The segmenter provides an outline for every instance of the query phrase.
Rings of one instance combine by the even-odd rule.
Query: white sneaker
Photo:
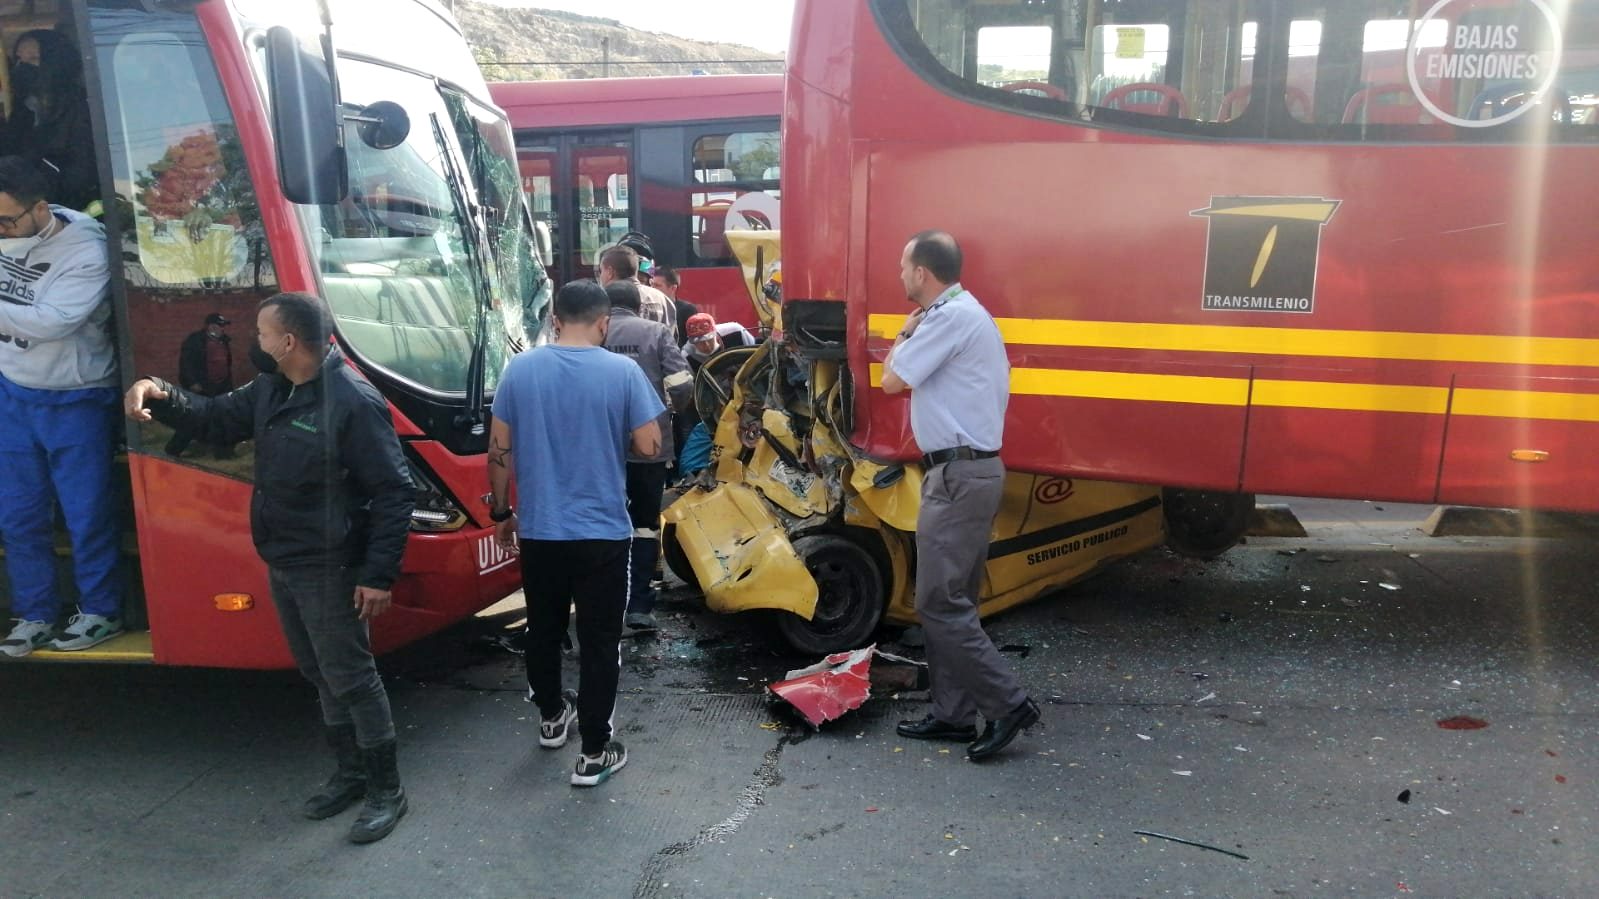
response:
[[[18,620],[16,625],[5,640],[0,642],[0,653],[17,658],[27,656],[33,651],[49,644],[54,633],[54,626],[50,622],[40,621]]]
[[[123,631],[121,619],[91,614],[74,614],[59,637],[51,642],[51,648],[61,651],[75,651],[89,648],[115,636]]]
[[[576,694],[569,690],[562,693],[563,709],[555,719],[541,719],[539,744],[542,748],[551,749],[561,748],[567,743],[572,725],[577,719],[578,713],[575,706]]]
[[[600,784],[625,766],[627,759],[627,752],[621,743],[613,740],[607,744],[603,751],[597,756],[579,755],[571,780],[573,786],[591,787]]]

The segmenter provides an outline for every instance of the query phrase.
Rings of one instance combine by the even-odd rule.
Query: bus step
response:
[[[87,649],[69,652],[46,649],[36,650],[19,661],[66,662],[154,663],[151,636],[148,631],[130,631]]]

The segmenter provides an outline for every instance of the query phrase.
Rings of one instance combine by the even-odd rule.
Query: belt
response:
[[[1000,454],[996,451],[989,451],[977,450],[967,446],[958,446],[923,454],[922,461],[924,466],[930,467],[955,461],[966,460],[977,460],[993,458]]]

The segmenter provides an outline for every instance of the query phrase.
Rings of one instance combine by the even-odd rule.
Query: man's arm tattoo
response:
[[[508,445],[502,446],[497,438],[491,438],[491,444],[488,454],[490,464],[505,468],[507,467],[507,460],[511,454],[511,447]]]

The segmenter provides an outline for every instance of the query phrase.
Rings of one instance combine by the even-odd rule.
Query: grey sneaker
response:
[[[653,614],[634,612],[625,614],[625,624],[628,629],[638,633],[658,631],[658,624]]]
[[[625,766],[627,759],[627,752],[621,743],[613,740],[605,746],[604,750],[597,756],[579,755],[571,781],[574,786],[597,786]]]
[[[51,648],[61,651],[75,651],[89,648],[107,640],[122,632],[123,628],[120,618],[102,616],[93,614],[74,614],[69,620],[61,635],[51,642]]]
[[[540,732],[539,743],[542,748],[555,749],[564,746],[568,740],[571,726],[578,716],[575,705],[576,693],[567,689],[562,695],[563,709],[557,717],[550,719],[541,719],[539,727]]]
[[[41,621],[18,620],[16,625],[5,640],[0,642],[0,653],[16,658],[27,656],[36,649],[45,647],[51,640],[54,633],[53,623]]]

